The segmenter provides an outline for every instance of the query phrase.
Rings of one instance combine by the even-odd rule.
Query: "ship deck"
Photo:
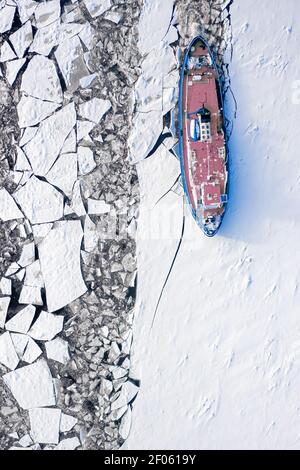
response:
[[[199,201],[201,201],[203,217],[216,216],[222,215],[224,211],[224,204],[221,203],[222,196],[226,191],[227,176],[226,165],[225,141],[221,123],[220,103],[217,92],[216,77],[216,72],[214,68],[210,66],[202,66],[202,67],[189,70],[185,75],[183,79],[182,100],[182,125],[183,133],[182,137],[183,149],[183,161],[186,185],[192,207],[196,212],[199,212]],[[206,142],[198,140],[194,141],[190,138],[189,125],[191,119],[197,119],[197,111],[203,107],[207,108],[211,114],[211,138]],[[198,48],[193,55],[208,55],[207,49]]]

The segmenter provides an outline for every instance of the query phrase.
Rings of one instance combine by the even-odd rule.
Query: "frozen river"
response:
[[[230,73],[238,110],[230,143],[230,202],[221,231],[212,239],[205,239],[185,207],[185,228],[182,244],[161,299],[155,320],[151,329],[156,304],[175,252],[182,229],[182,198],[171,191],[150,211],[145,201],[154,200],[158,183],[165,184],[167,166],[154,161],[138,168],[142,188],[146,194],[142,201],[139,225],[138,258],[139,268],[138,297],[133,349],[134,372],[141,380],[141,390],[133,406],[132,430],[127,443],[128,449],[300,449],[300,301],[299,286],[300,272],[299,217],[300,184],[299,155],[299,122],[300,100],[296,88],[300,80],[298,47],[300,32],[300,23],[296,20],[299,9],[298,0],[234,0],[231,10],[233,34],[233,54]],[[176,164],[171,159],[170,182],[176,174]],[[147,235],[150,222],[157,230],[156,237]]]

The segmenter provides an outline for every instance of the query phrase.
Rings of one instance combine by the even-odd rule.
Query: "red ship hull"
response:
[[[223,105],[218,72],[208,45],[200,36],[192,41],[186,52],[181,74],[180,87],[179,118],[180,156],[182,174],[185,193],[194,218],[203,231],[208,236],[213,236],[218,230],[222,221],[227,201],[227,182],[228,178],[227,165],[227,156],[223,118]]]

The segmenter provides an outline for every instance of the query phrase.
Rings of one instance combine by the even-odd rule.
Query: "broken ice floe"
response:
[[[85,5],[90,14],[93,18],[97,17],[101,15],[111,8],[112,5],[111,0],[84,0]]]
[[[41,55],[35,55],[30,61],[22,77],[21,90],[31,96],[42,100],[51,101],[57,103],[62,103],[62,91],[60,83],[54,63],[49,59]]]
[[[22,357],[23,361],[29,364],[33,363],[36,359],[42,355],[42,351],[41,349],[33,339],[29,337],[27,345],[24,353]]]
[[[37,319],[32,326],[28,332],[28,335],[37,340],[42,341],[49,341],[53,339],[56,335],[62,331],[64,318],[62,315],[56,315],[42,310]]]
[[[13,60],[6,63],[6,78],[11,87],[14,83],[21,68],[22,68],[26,61],[26,59],[15,59],[17,60]]]
[[[8,368],[12,370],[14,370],[17,366],[19,362],[19,358],[16,352],[9,332],[6,332],[1,335],[0,336],[0,362]]]
[[[5,296],[9,296],[12,294],[12,290],[11,285],[12,284],[11,280],[4,277],[2,277],[0,283],[0,294],[1,294]]]
[[[15,350],[20,360],[22,359],[24,352],[28,343],[29,338],[26,334],[14,333],[12,331],[11,336]]]
[[[76,136],[75,129],[72,129],[70,133],[66,139],[64,143],[60,153],[62,154],[71,153],[75,153],[76,151]]]
[[[77,179],[77,154],[71,153],[67,153],[60,156],[47,174],[46,177],[49,183],[63,191],[66,196],[71,197],[74,184]]]
[[[144,206],[152,209],[160,200],[173,186],[180,175],[180,167],[179,162],[168,150],[165,146],[162,145],[158,147],[155,153],[148,158],[138,163],[139,178],[141,183],[143,202]],[[154,177],[149,178],[149,174]]]
[[[4,327],[7,313],[9,304],[10,304],[10,297],[0,297],[0,328],[2,328]]]
[[[92,130],[95,126],[95,123],[88,121],[77,121],[76,129],[77,131],[77,141],[80,142],[83,138],[88,136],[88,135]]]
[[[32,227],[35,243],[37,245],[42,241],[44,237],[48,234],[51,229],[53,225],[52,223],[48,223],[44,224],[40,224],[34,225]]]
[[[17,171],[21,172],[26,171],[31,171],[31,168],[28,160],[24,153],[20,147],[17,147],[17,156],[16,163],[14,167],[14,171],[16,172]]]
[[[19,146],[22,147],[32,139],[35,135],[38,129],[38,127],[29,127],[25,129],[24,130],[21,139],[19,143]]]
[[[60,17],[60,11],[61,13],[60,4],[60,0],[49,0],[49,1],[41,3],[35,8],[34,13],[36,21],[36,24],[37,28],[41,28],[47,26],[52,23]]]
[[[30,304],[42,306],[43,302],[41,294],[41,289],[39,288],[40,287],[23,285],[18,301],[21,304]]]
[[[6,221],[16,219],[24,218],[24,216],[18,207],[14,200],[5,188],[1,188],[0,191],[0,219],[4,221]]]
[[[73,438],[69,438],[61,440],[60,442],[55,448],[56,451],[61,450],[74,450],[81,445],[80,441],[79,441],[78,437],[71,437]]]
[[[32,28],[30,23],[29,21],[25,23],[26,24],[17,30],[17,31],[10,35],[9,39],[18,57],[21,58],[23,57],[25,52],[29,47],[33,39]]]
[[[33,321],[36,309],[33,305],[28,305],[28,306],[24,308],[15,315],[5,324],[5,328],[9,331],[26,334],[28,331]]]
[[[26,267],[26,274],[24,282],[25,285],[35,287],[40,287],[40,288],[44,287],[44,282],[42,276],[40,264],[40,260],[36,260],[36,261]]]
[[[60,425],[60,432],[67,432],[71,430],[76,424],[78,422],[77,418],[73,417],[73,416],[63,413],[61,414]]]
[[[23,246],[20,258],[19,257],[18,263],[21,267],[25,267],[34,262],[35,258],[35,250],[34,243],[32,242],[28,243],[27,243]]]
[[[110,11],[105,14],[105,19],[110,21],[118,25],[123,18],[123,14],[119,12],[115,11]]]
[[[81,175],[85,175],[91,172],[96,168],[96,164],[94,160],[94,156],[93,152],[90,148],[81,146],[79,146],[78,149],[78,166],[79,172]]]
[[[98,74],[96,73],[94,73],[87,76],[81,78],[80,80],[80,84],[81,88],[86,88],[90,87],[93,82],[98,76]]]
[[[130,432],[132,416],[131,407],[129,406],[126,411],[121,420],[121,423],[119,431],[120,433],[120,435],[125,441],[128,437]]]
[[[79,114],[82,118],[86,119],[95,123],[99,123],[102,118],[111,108],[111,104],[109,100],[103,100],[98,98],[94,98],[79,105]]]
[[[139,387],[129,380],[127,380],[122,387],[120,396],[111,404],[111,409],[112,411],[125,406],[129,404],[135,397],[138,393]]]
[[[44,120],[40,125],[36,134],[24,147],[24,151],[28,158],[35,174],[41,176],[45,176],[52,166],[59,154],[66,138],[68,137],[76,122],[76,114],[74,104],[71,103]]]
[[[31,0],[14,0],[17,5],[20,19],[23,24],[29,19],[34,12],[38,5],[37,1]]]
[[[43,278],[45,283],[46,295],[48,308],[50,312],[55,311],[63,307],[85,293],[87,289],[83,280],[80,263],[80,250],[83,233],[80,221],[70,221],[57,222],[39,245],[39,254]]]
[[[64,340],[61,338],[55,338],[55,339],[51,341],[47,341],[45,344],[47,357],[52,360],[57,361],[63,364],[67,363],[70,358],[69,354],[68,343]]]
[[[105,214],[109,212],[110,212],[110,205],[109,205],[102,200],[97,200],[89,198],[88,199],[88,213],[91,214],[98,215]]]
[[[9,43],[5,41],[2,45],[0,49],[0,62],[6,62],[17,58],[17,57],[13,50],[9,44]]]
[[[79,217],[85,216],[86,214],[85,206],[84,206],[81,193],[81,181],[77,180],[74,185],[73,190],[71,205],[70,209]],[[64,206],[67,208],[70,206]]]
[[[7,373],[3,377],[4,382],[10,389],[14,397],[22,408],[27,409],[50,406],[54,406],[56,401],[55,399],[53,382],[50,370],[45,360],[41,359],[34,364],[20,368],[12,372]]]
[[[74,36],[63,41],[58,47],[55,52],[55,56],[63,76],[69,92],[73,92],[79,87],[80,79],[90,74],[85,64],[83,57],[83,50],[82,45],[78,36]]]
[[[59,106],[60,104],[42,100],[29,96],[23,95],[17,106],[17,110],[19,119],[19,127],[23,128],[37,125],[43,120],[53,114]]]
[[[59,430],[61,415],[61,410],[54,408],[37,408],[29,410],[29,415],[31,428],[31,432],[34,442],[44,444],[57,444],[59,441]]]
[[[173,68],[176,67],[175,57],[173,51],[170,46],[163,47],[160,45],[155,49],[151,50],[145,59],[142,64],[142,73],[135,86],[135,97],[137,111],[145,112],[152,111],[163,111],[162,104],[162,91],[168,84],[168,75]],[[159,73],[155,72],[159,69]]]
[[[176,61],[174,53],[168,41],[173,42],[174,38],[172,34],[168,37],[168,33],[173,11],[173,0],[167,0],[162,9],[159,0],[152,2],[147,0],[144,5],[139,25],[139,49],[145,55],[142,65],[142,72],[136,84],[135,91],[135,96],[136,112],[133,118],[133,124],[128,142],[130,159],[134,163],[146,158],[156,143],[163,129],[163,116],[175,106],[176,102],[176,93],[175,89],[177,82],[173,78],[177,76],[171,72],[176,68]],[[155,23],[156,33],[153,37],[153,30],[149,36],[149,24],[152,28]],[[153,19],[157,14],[158,9],[160,13],[157,17],[158,20],[153,23]],[[142,132],[143,140],[138,137]]]
[[[95,224],[92,221],[89,216],[86,216],[85,220],[84,229],[84,247],[85,251],[90,252],[92,252],[97,246],[99,238],[99,234],[97,232],[97,228]]]
[[[5,33],[5,32],[10,30],[12,25],[16,9],[16,7],[14,6],[6,5],[1,9],[0,16],[0,34]]]
[[[24,186],[23,186],[14,193],[14,197],[31,223],[38,224],[50,222],[58,220],[63,216],[63,195],[55,189],[52,185],[33,176],[32,176]]]

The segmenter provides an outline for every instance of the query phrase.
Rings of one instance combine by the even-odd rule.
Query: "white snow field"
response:
[[[211,239],[205,237],[196,225],[187,208],[183,241],[161,300],[152,329],[151,325],[156,304],[180,238],[182,223],[182,198],[171,191],[153,208],[147,209],[152,189],[156,193],[159,178],[163,187],[167,176],[156,163],[145,167],[141,161],[138,166],[142,188],[145,180],[148,193],[142,200],[138,238],[139,278],[133,349],[134,374],[141,379],[141,390],[133,406],[132,428],[127,444],[128,449],[300,449],[300,253],[299,232],[300,171],[299,158],[300,137],[299,128],[300,96],[296,88],[300,78],[298,45],[300,35],[299,0],[234,0],[231,10],[233,33],[233,58],[230,67],[232,86],[238,105],[238,111],[230,144],[230,201],[223,225],[218,235]],[[150,226],[156,230],[156,238],[149,235]]]

